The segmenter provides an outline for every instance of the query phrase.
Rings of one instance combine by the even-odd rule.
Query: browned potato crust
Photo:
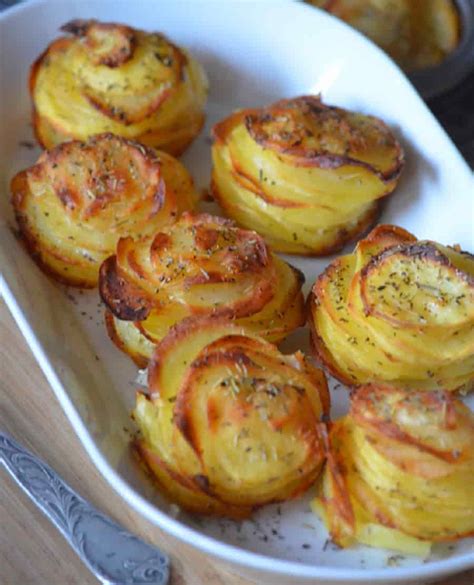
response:
[[[291,331],[304,323],[304,303],[301,289],[304,279],[302,273],[272,254],[260,236],[256,233],[238,228],[231,220],[205,214],[184,213],[174,225],[141,239],[124,238],[118,242],[116,253],[101,265],[99,290],[108,309],[107,326],[111,339],[140,365],[150,357],[154,345],[163,338],[171,327],[186,317],[208,314],[216,317],[222,315],[234,320],[248,331],[272,341],[279,341]]]
[[[474,416],[466,406],[447,392],[421,392],[411,389],[403,390],[381,385],[365,385],[352,393],[350,413],[334,423],[326,441],[327,463],[313,508],[323,517],[335,542],[344,547],[359,543],[380,547],[396,549],[413,554],[428,555],[431,543],[454,540],[474,534],[474,500],[472,492],[472,479],[474,472]]]
[[[329,394],[323,373],[311,366],[300,352],[285,357],[271,344],[256,336],[247,336],[243,329],[225,319],[208,316],[185,320],[173,328],[157,346],[148,370],[149,395],[138,394],[134,417],[143,435],[137,443],[139,454],[164,491],[181,506],[193,512],[237,517],[246,516],[259,506],[296,497],[309,487],[320,471],[323,460],[321,427],[329,409]]]
[[[166,153],[160,153],[135,142],[110,134],[95,135],[86,142],[76,141],[66,142],[43,154],[35,165],[17,174],[11,182],[12,203],[21,235],[30,253],[43,270],[58,280],[73,286],[94,287],[97,283],[100,264],[114,252],[118,240],[125,236],[144,236],[175,220],[178,214],[196,204],[197,198],[192,179],[181,163]]]
[[[54,40],[32,65],[30,76],[30,91],[33,103],[33,125],[39,143],[45,148],[51,148],[61,142],[74,138],[85,140],[93,134],[109,132],[139,141],[177,156],[183,152],[199,132],[204,122],[204,108],[207,92],[207,80],[203,69],[185,50],[178,47],[160,33],[149,33],[120,24],[99,22],[94,20],[74,20],[64,25],[61,30],[72,35]]]
[[[359,242],[353,253],[336,259],[316,281],[308,300],[309,318],[314,356],[335,376],[348,385],[378,381],[397,386],[430,390],[457,390],[468,392],[474,386],[474,257],[456,247],[448,247],[429,241],[420,241],[404,230],[395,226],[381,225]]]
[[[318,96],[303,96],[294,99],[282,100],[264,108],[238,111],[214,126],[212,193],[227,214],[244,226],[258,231],[276,251],[308,255],[324,255],[338,250],[347,242],[365,231],[377,218],[383,198],[390,194],[396,186],[404,163],[402,148],[386,125],[376,118],[325,105]]]

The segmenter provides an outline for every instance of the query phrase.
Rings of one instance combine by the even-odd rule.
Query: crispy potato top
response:
[[[379,385],[367,385],[359,388],[351,395],[351,407],[348,415],[334,424],[327,441],[328,463],[315,505],[316,509],[321,510],[333,537],[341,546],[348,546],[356,542],[402,550],[414,554],[428,554],[430,542],[453,540],[474,534],[474,499],[471,486],[474,469],[474,415],[463,403],[447,392],[420,392]]]
[[[422,389],[470,390],[474,382],[474,257],[456,247],[450,247],[429,241],[417,241],[413,235],[398,227],[382,225],[376,228],[356,246],[354,253],[334,260],[315,283],[310,299],[312,338],[316,356],[335,375],[350,384],[354,384],[377,380]]]
[[[383,436],[387,441],[377,441],[373,443],[375,449],[401,469],[426,477],[440,477],[450,473],[452,464],[474,463],[474,415],[463,403],[448,392],[412,392],[385,386],[366,385],[355,391],[351,401],[350,415],[356,424],[366,432],[368,436]],[[430,465],[426,465],[424,458],[430,461]],[[395,449],[394,442],[399,444]]]
[[[219,143],[231,139],[231,133],[237,125],[243,123],[251,138],[264,149],[269,149],[283,156],[285,161],[296,166],[315,166],[323,168],[335,168],[348,164],[367,165],[377,171],[385,179],[392,179],[400,172],[403,161],[403,153],[399,144],[392,133],[382,121],[375,117],[360,114],[324,104],[319,96],[308,95],[279,101],[260,110],[247,110],[237,113],[234,118],[224,120],[216,125],[213,130],[214,137]]]
[[[66,32],[83,39],[83,44],[91,62],[95,65],[103,65],[109,67],[117,67],[129,60],[132,56],[135,49],[136,37],[134,30],[128,26],[110,23],[104,23],[93,20],[76,19],[68,22],[59,29]]]
[[[119,241],[116,255],[109,258],[101,268],[100,291],[104,301],[112,312],[121,319],[143,320],[153,309],[157,310],[176,303],[195,313],[225,314],[231,317],[244,317],[261,311],[275,296],[279,287],[293,291],[286,300],[291,301],[300,290],[303,279],[301,274],[284,263],[270,252],[262,239],[257,233],[240,229],[230,220],[206,214],[185,213],[174,225],[150,236],[137,240],[126,238]]]
[[[99,22],[94,20],[74,20],[64,25],[61,30],[70,34],[54,41],[31,67],[30,88],[35,109],[34,125],[39,141],[46,147],[68,137],[85,138],[95,133],[109,131],[130,138],[134,138],[152,146],[161,147],[172,154],[182,152],[185,139],[189,142],[202,125],[203,117],[202,109],[206,98],[207,84],[204,72],[195,60],[160,33],[149,33],[120,24]]]
[[[312,367],[300,352],[290,356],[283,355],[272,345],[255,336],[247,336],[242,329],[226,320],[207,316],[181,322],[157,346],[148,370],[150,397],[146,400],[139,395],[134,416],[141,428],[147,449],[152,451],[173,470],[177,481],[220,502],[248,508],[292,497],[306,489],[321,467],[323,450],[320,435],[320,424],[329,407],[329,397],[324,374]],[[150,414],[153,410],[155,414],[154,424]]]
[[[193,207],[197,199],[191,178],[181,163],[169,155],[157,152],[138,143],[110,134],[95,135],[86,142],[76,141],[66,142],[41,155],[36,165],[16,175],[11,183],[12,201],[22,234],[30,248],[58,277],[66,281],[76,280],[92,286],[96,283],[100,263],[114,251],[118,239],[129,235],[136,237],[143,236],[174,220],[182,210]]]
[[[361,271],[360,291],[365,313],[372,315],[399,326],[425,329],[429,327],[461,327],[474,320],[474,265],[473,261],[469,272],[463,270],[450,260],[449,255],[456,262],[457,257],[454,251],[440,247],[430,242],[418,242],[413,244],[394,246],[384,250],[371,258]],[[400,292],[400,275],[404,291]]]
[[[293,157],[298,163],[333,168],[355,161],[369,163],[386,178],[399,171],[401,154],[400,146],[393,135],[381,120],[324,104],[318,96],[304,96],[298,98],[282,100],[255,113],[249,113],[245,119],[245,125],[251,137],[263,147],[272,149],[288,157]]]
[[[184,74],[183,69],[186,63],[186,58],[183,52],[160,33],[145,33],[123,25],[80,20],[67,23],[61,30],[72,34],[73,38],[66,40],[63,49],[72,51],[68,58],[77,62],[87,100],[108,117],[128,125],[142,121],[161,106],[165,100],[169,100],[178,89]]]
[[[302,96],[281,100],[265,108],[237,111],[214,126],[212,193],[228,215],[244,226],[258,231],[275,250],[292,253],[315,255],[329,254],[337,250],[372,224],[380,211],[382,199],[388,196],[395,188],[404,165],[404,153],[399,143],[389,128],[380,119],[324,104],[319,96]]]

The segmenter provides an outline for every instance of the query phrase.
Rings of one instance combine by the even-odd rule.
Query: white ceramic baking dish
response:
[[[35,161],[39,150],[27,148],[24,143],[31,140],[27,78],[29,65],[68,19],[80,17],[119,21],[147,29],[161,30],[179,43],[189,47],[203,63],[211,79],[207,126],[184,158],[200,189],[208,184],[210,165],[208,133],[211,124],[237,107],[261,105],[281,97],[322,92],[327,102],[378,115],[389,123],[402,141],[407,153],[407,165],[397,193],[386,207],[381,221],[399,224],[418,235],[472,249],[473,180],[470,169],[400,70],[375,46],[335,18],[301,3],[281,2],[176,1],[167,3],[141,0],[59,1],[34,0],[0,14],[0,250],[2,294],[87,452],[109,483],[134,508],[165,531],[207,553],[225,561],[235,571],[257,579],[259,583],[397,583],[430,580],[474,566],[473,540],[465,540],[452,547],[437,547],[429,559],[402,558],[389,552],[361,547],[343,552],[328,544],[325,528],[309,511],[308,498],[262,510],[252,520],[241,523],[190,518],[171,507],[143,479],[129,455],[130,410],[133,403],[136,370],[128,358],[117,351],[106,336],[97,291],[78,292],[58,286],[40,272],[13,236],[8,184],[12,174]],[[306,273],[308,287],[329,260],[292,259]],[[343,412],[347,401],[344,389],[333,390],[334,414]],[[286,348],[306,347],[307,333],[301,330],[286,343]]]

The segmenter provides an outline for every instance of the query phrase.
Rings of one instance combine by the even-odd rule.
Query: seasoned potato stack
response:
[[[32,256],[45,271],[66,284],[87,287],[97,286],[100,264],[114,252],[119,238],[127,236],[146,236],[174,220],[179,213],[194,206],[197,200],[191,177],[181,163],[168,154],[156,152],[140,144],[109,134],[91,137],[87,142],[75,141],[66,142],[41,155],[36,165],[17,174],[11,182],[12,201],[20,232]]]
[[[431,241],[418,241],[413,235],[395,226],[381,225],[359,242],[353,253],[336,259],[316,281],[309,299],[310,319],[315,357],[335,376],[351,386],[372,381],[384,381],[393,385],[429,390],[439,389],[469,391],[474,386],[474,257],[456,247],[447,247]]]
[[[71,37],[62,37],[52,42],[32,66],[30,77],[30,88],[33,104],[33,123],[38,141],[45,149],[72,138],[85,139],[96,133],[109,132],[136,140],[174,155],[182,153],[200,131],[204,121],[204,108],[207,92],[207,79],[199,63],[184,50],[176,46],[160,33],[149,33],[119,24],[97,22],[93,20],[74,20],[63,26],[61,30],[70,33]]]
[[[235,320],[249,332],[256,333],[272,341],[280,340],[289,332],[305,322],[301,288],[304,278],[300,272],[271,253],[260,236],[254,232],[240,229],[230,220],[205,214],[184,213],[174,225],[141,239],[124,238],[118,242],[116,254],[107,259],[101,267],[99,288],[102,298],[107,306],[106,321],[110,336],[120,349],[128,353],[138,365],[144,366],[153,351],[154,344],[164,337],[171,326],[188,316],[201,314],[224,315]]]
[[[307,0],[312,4],[322,8],[342,19],[366,35],[381,47],[407,71],[439,65],[459,44],[461,30],[459,13],[454,0]]]
[[[313,508],[323,518],[335,542],[344,547],[359,543],[415,554],[426,555],[432,543],[453,540],[474,534],[474,495],[472,482],[474,475],[474,415],[462,402],[445,392],[421,392],[374,385],[367,385],[359,388],[352,397],[350,413],[333,424],[327,442],[327,463]]]
[[[329,396],[324,374],[310,365],[300,352],[293,355],[283,355],[271,344],[255,336],[247,336],[243,329],[223,319],[205,316],[196,319],[184,321],[171,330],[157,346],[148,370],[149,396],[139,392],[133,416],[141,431],[142,438],[135,443],[136,450],[164,491],[181,506],[193,512],[237,517],[246,516],[257,506],[293,498],[307,489],[317,477],[323,462],[323,444],[320,438],[320,424],[329,407]]]
[[[266,108],[240,111],[217,124],[214,128],[212,193],[227,214],[245,227],[257,230],[276,251],[309,255],[325,255],[340,249],[345,243],[364,231],[375,221],[379,212],[382,198],[392,192],[396,185],[403,165],[403,152],[398,142],[388,128],[378,119],[323,104],[318,96],[306,96],[287,100],[282,100]]]

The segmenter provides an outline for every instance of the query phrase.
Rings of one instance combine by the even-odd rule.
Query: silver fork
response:
[[[0,460],[15,480],[33,501],[58,529],[91,572],[104,584],[113,585],[167,585],[169,578],[169,559],[167,555],[128,532],[109,518],[100,512],[80,496],[48,465],[23,447],[6,433],[0,432]]]

